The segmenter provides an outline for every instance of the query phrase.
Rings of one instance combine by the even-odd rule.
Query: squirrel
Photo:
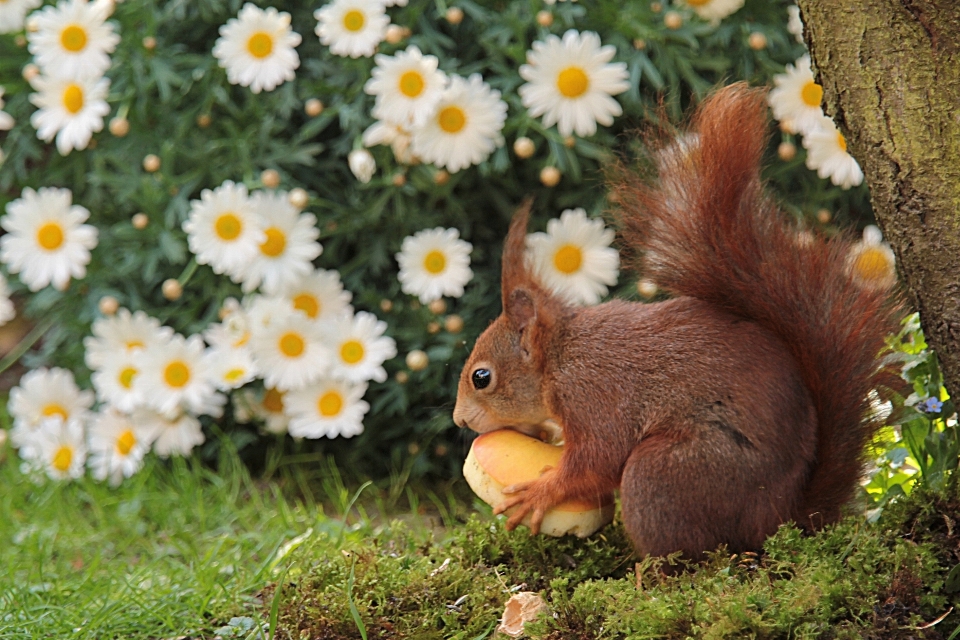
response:
[[[655,154],[658,180],[647,181],[626,170],[614,186],[624,247],[637,252],[642,271],[673,297],[649,304],[616,299],[594,306],[575,308],[537,281],[524,257],[530,203],[515,214],[503,247],[501,315],[479,336],[459,378],[454,423],[481,433],[507,427],[532,434],[549,418],[562,425],[565,444],[559,464],[531,482],[506,487],[497,515],[513,508],[505,526],[512,530],[529,514],[534,535],[547,509],[567,499],[594,500],[619,488],[623,523],[639,555],[664,556],[678,551],[694,559],[723,544],[732,552],[758,549],[786,521],[812,530],[840,519],[844,505],[854,497],[864,466],[864,450],[879,424],[867,397],[883,379],[878,357],[902,313],[891,292],[857,282],[849,269],[850,240],[826,239],[801,231],[785,218],[760,181],[760,165],[770,135],[764,90],[738,83],[718,90],[697,108],[690,129]]]

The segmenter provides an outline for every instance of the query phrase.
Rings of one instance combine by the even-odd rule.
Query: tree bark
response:
[[[937,352],[948,391],[957,399],[960,395],[960,0],[798,0],[805,26],[805,36],[820,83],[824,89],[824,108],[847,138],[849,152],[860,162],[870,189],[877,222],[895,251],[905,291],[919,313],[928,344]]]

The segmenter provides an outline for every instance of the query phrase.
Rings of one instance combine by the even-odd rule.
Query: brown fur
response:
[[[658,152],[659,182],[651,185],[631,176],[615,187],[621,201],[625,243],[644,255],[644,271],[676,298],[651,305],[616,300],[593,307],[572,308],[545,289],[530,275],[523,254],[529,207],[516,214],[505,245],[503,272],[503,314],[481,335],[461,375],[454,420],[481,433],[506,426],[533,433],[543,419],[552,418],[564,427],[565,449],[559,465],[534,482],[512,488],[513,495],[496,512],[517,506],[507,522],[512,529],[530,512],[534,531],[548,508],[567,498],[593,499],[619,486],[625,525],[640,554],[662,555],[680,550],[692,558],[723,543],[735,551],[755,549],[786,520],[812,527],[835,521],[854,492],[862,470],[863,449],[876,427],[866,420],[868,392],[877,384],[877,356],[898,315],[885,292],[860,287],[847,274],[848,241],[803,240],[764,193],[758,170],[768,137],[764,94],[740,84],[720,89],[697,110],[691,132]],[[494,377],[487,389],[475,390],[470,377],[477,368],[490,368]]]

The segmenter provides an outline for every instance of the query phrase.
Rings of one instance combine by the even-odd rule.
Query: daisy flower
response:
[[[454,172],[485,160],[495,148],[503,144],[503,138],[501,134],[507,114],[507,105],[500,97],[500,92],[492,89],[484,82],[479,74],[473,74],[467,80],[453,75],[449,87],[444,91],[433,115],[412,131],[412,152],[425,161]]]
[[[356,383],[371,380],[382,382],[386,380],[387,374],[381,365],[386,360],[397,355],[395,340],[382,334],[387,330],[387,324],[377,319],[373,314],[360,311],[353,317],[343,317],[334,322],[328,330],[327,341],[333,355],[330,376]]]
[[[533,42],[533,51],[527,51],[527,63],[519,68],[520,76],[528,82],[517,90],[532,117],[543,116],[543,124],[548,127],[557,124],[559,133],[564,136],[572,135],[587,136],[595,134],[597,122],[605,126],[612,125],[613,117],[622,114],[622,107],[611,97],[629,89],[627,66],[624,62],[610,63],[617,50],[611,45],[602,46],[597,33],[568,30],[561,39],[554,35],[548,36],[546,40]]]
[[[405,126],[379,120],[365,130],[362,136],[362,142],[364,146],[369,147],[380,145],[390,145],[396,160],[402,164],[414,164],[419,161],[411,151],[411,133]]]
[[[95,77],[102,76],[112,64],[108,54],[113,52],[120,38],[106,21],[112,11],[113,3],[101,0],[92,2],[85,0],[60,0],[56,6],[48,6],[31,16],[31,22],[35,20],[37,29],[27,33],[29,52],[35,56],[35,61],[45,73],[59,77],[75,78],[80,76]]]
[[[0,326],[5,324],[16,316],[16,312],[15,307],[10,297],[10,292],[6,278],[0,273]]]
[[[350,303],[352,295],[349,291],[344,291],[338,271],[319,269],[302,278],[296,283],[285,288],[282,292],[283,297],[291,303],[294,309],[301,311],[310,319],[319,322],[327,322],[333,319],[353,312]]]
[[[204,356],[211,380],[218,389],[225,391],[238,388],[250,381],[255,377],[257,373],[250,350],[246,348],[235,348],[214,347],[207,349]]]
[[[14,447],[21,448],[28,445],[42,421],[54,417],[65,423],[75,421],[82,424],[87,420],[94,398],[90,391],[81,391],[77,386],[71,371],[60,368],[47,369],[42,367],[28,372],[21,378],[19,385],[10,390],[8,409],[13,421],[13,427],[10,432],[10,440]]]
[[[319,236],[316,217],[308,213],[302,213],[289,202],[286,192],[257,192],[252,195],[251,202],[262,226],[265,237],[256,255],[243,269],[234,281],[241,281],[243,292],[251,292],[259,286],[266,294],[276,294],[284,287],[292,284],[313,271],[312,261],[322,253],[322,247],[317,240]]]
[[[137,362],[139,369],[136,382],[147,406],[167,415],[174,415],[182,406],[199,413],[207,405],[210,396],[214,395],[214,388],[209,376],[207,364],[203,359],[204,345],[200,336],[195,335],[185,338],[179,334],[174,334],[170,339],[158,345],[154,345],[137,353]]]
[[[269,433],[278,434],[283,434],[287,432],[290,419],[285,410],[285,393],[271,386],[259,391],[248,389],[234,395],[234,416],[246,415],[246,419],[255,418],[264,421],[264,430]]]
[[[130,477],[142,467],[144,455],[149,451],[151,434],[142,423],[133,421],[127,416],[111,409],[98,414],[91,425],[89,435],[89,449],[90,457],[88,463],[94,478],[99,481],[108,480],[111,486],[118,486],[124,477]]]
[[[124,349],[105,356],[101,368],[92,373],[92,382],[100,401],[124,412],[129,412],[144,402],[140,387],[135,383],[140,371],[134,351],[128,351]]]
[[[864,229],[862,241],[853,246],[848,257],[848,266],[854,279],[865,286],[880,289],[891,289],[896,283],[895,256],[889,244],[883,241],[883,235],[879,228],[874,225],[869,225]]]
[[[0,2],[0,34],[17,32],[23,29],[26,14],[41,4],[43,0],[4,0]]]
[[[800,8],[796,5],[792,5],[787,7],[788,16],[787,31],[795,37],[798,43],[804,43],[803,34],[804,26],[800,14]]]
[[[417,46],[411,46],[391,57],[381,54],[375,56],[375,65],[370,78],[364,86],[364,92],[377,97],[371,114],[377,119],[406,126],[418,124],[430,117],[441,97],[447,81],[444,73],[438,70],[438,59],[431,55],[424,56]]]
[[[427,304],[444,296],[459,297],[463,295],[464,285],[472,279],[473,273],[469,267],[472,244],[459,239],[459,231],[455,229],[445,229],[438,227],[431,230],[424,230],[403,240],[400,253],[395,255],[401,269],[398,275],[403,293],[417,295],[422,303]]]
[[[28,458],[27,469],[41,469],[51,478],[55,480],[77,479],[83,475],[87,452],[83,424],[78,420],[45,419],[39,424]]]
[[[188,235],[189,249],[194,253],[199,264],[209,264],[216,274],[241,274],[260,252],[260,245],[269,240],[262,228],[262,221],[244,185],[226,181],[214,190],[204,189],[201,193],[201,200],[192,200],[190,218],[184,222],[182,228]]]
[[[744,0],[682,0],[682,2],[692,8],[697,14],[702,19],[716,25],[723,19],[739,10],[744,4]]]
[[[242,8],[237,18],[231,19],[218,30],[221,36],[216,42],[212,53],[218,60],[221,67],[225,68],[229,83],[250,87],[253,92],[270,91],[285,81],[293,80],[300,63],[299,57],[294,48],[300,44],[302,37],[291,29],[291,18],[289,13],[279,12],[274,8],[261,9],[248,2]]]
[[[4,95],[4,88],[0,85],[0,130],[9,130],[15,125],[15,121],[11,115],[1,110],[4,106],[3,93]],[[2,6],[2,2],[0,2],[0,8]]]
[[[139,409],[133,413],[132,420],[136,424],[141,425],[144,431],[148,434],[153,447],[153,451],[161,458],[167,458],[172,455],[187,456],[197,446],[201,445],[205,440],[200,421],[195,417],[186,413],[177,413],[169,417],[148,409]]]
[[[610,246],[614,238],[614,231],[605,228],[602,221],[588,219],[583,208],[563,211],[559,220],[554,219],[547,222],[547,233],[537,232],[527,236],[528,255],[535,275],[547,287],[573,304],[596,304],[608,291],[607,287],[616,284],[618,276],[619,256],[618,251]]]
[[[56,145],[60,154],[65,156],[74,149],[81,150],[86,148],[94,132],[100,132],[103,127],[103,117],[109,113],[110,109],[105,100],[109,89],[109,80],[103,77],[87,78],[68,78],[40,75],[32,80],[31,85],[39,92],[29,95],[29,101],[39,108],[31,117],[30,122],[37,131],[37,137],[46,142],[56,139]]]
[[[332,357],[323,342],[317,325],[301,314],[290,314],[285,316],[272,319],[266,326],[253,328],[251,343],[255,362],[267,385],[284,390],[302,388],[315,381],[327,372]]]
[[[288,394],[287,402],[290,415],[289,432],[291,436],[315,439],[325,436],[331,438],[338,436],[350,437],[360,434],[363,430],[362,418],[369,409],[369,404],[361,399],[368,387],[365,383],[355,384],[329,379],[323,379],[305,388]]]
[[[831,179],[832,183],[845,189],[862,184],[864,176],[858,163],[847,151],[847,146],[845,138],[839,131],[829,117],[821,116],[815,127],[803,136],[802,144],[807,150],[806,166],[812,170],[816,170],[819,177]]]
[[[0,238],[0,261],[6,265],[10,273],[17,273],[31,291],[37,291],[51,283],[58,289],[65,290],[71,278],[83,278],[86,273],[85,265],[90,262],[90,252],[97,244],[97,228],[82,223],[89,217],[89,211],[80,205],[72,205],[72,194],[69,189],[41,188],[38,192],[25,187],[20,198],[9,203],[6,208],[8,214],[0,218],[0,226],[8,232]]]
[[[811,60],[809,55],[805,55],[796,61],[796,66],[787,64],[785,73],[775,75],[773,79],[775,87],[768,95],[768,102],[776,119],[786,123],[792,132],[805,134],[817,126],[820,118],[824,117],[821,105],[823,90],[814,80],[811,68]]]
[[[93,335],[84,338],[85,362],[89,368],[96,370],[105,366],[109,359],[120,353],[129,355],[138,350],[166,343],[173,335],[173,330],[160,324],[158,319],[150,317],[143,311],[132,312],[122,307],[114,316],[98,318],[91,326]]]
[[[314,16],[318,21],[315,31],[320,40],[321,44],[329,46],[331,53],[341,56],[348,56],[352,58],[369,57],[373,54],[377,46],[384,38],[390,19],[385,13],[385,4],[380,0],[336,0],[315,11]]]

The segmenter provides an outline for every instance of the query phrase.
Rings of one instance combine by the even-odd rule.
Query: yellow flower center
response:
[[[451,134],[456,133],[462,130],[466,123],[466,116],[464,112],[460,107],[454,106],[448,106],[441,110],[438,115],[438,123],[441,129],[446,132]]]
[[[191,376],[190,370],[186,363],[178,360],[169,363],[164,370],[164,380],[170,387],[180,388],[184,387],[189,381]]]
[[[406,96],[410,98],[416,98],[423,91],[425,83],[422,75],[416,71],[410,70],[401,75],[399,83],[399,90]]]
[[[361,11],[354,9],[345,13],[343,17],[343,25],[346,30],[353,32],[358,32],[362,30],[365,24],[365,16]]]
[[[84,29],[80,26],[75,24],[71,24],[62,31],[60,36],[61,44],[65,50],[75,53],[84,49],[87,43],[87,35]]]
[[[250,340],[251,336],[251,332],[245,331],[237,340],[233,342],[233,347],[240,347],[246,344]]]
[[[558,249],[554,255],[553,263],[556,269],[562,273],[569,275],[578,271],[582,263],[582,252],[580,248],[571,244],[567,244]]]
[[[37,232],[37,242],[42,248],[48,251],[53,251],[57,249],[63,244],[64,238],[63,230],[59,223],[53,222],[48,222],[40,227]]]
[[[355,364],[363,359],[365,352],[363,344],[357,340],[350,340],[343,343],[341,346],[340,354],[343,361],[348,364]]]
[[[69,468],[71,464],[73,456],[73,451],[71,447],[64,445],[58,449],[53,458],[52,465],[55,469],[64,474]]]
[[[78,113],[84,107],[84,96],[82,88],[78,84],[71,83],[65,88],[62,96],[63,104],[67,111],[72,114]]]
[[[303,311],[306,315],[312,319],[316,318],[320,312],[321,306],[318,299],[313,295],[306,293],[301,293],[293,298],[294,308]]]
[[[847,144],[845,138],[842,134],[838,132],[837,135],[837,141],[838,145],[842,151],[847,152]]]
[[[123,456],[127,456],[135,445],[136,443],[136,438],[131,430],[127,429],[121,433],[116,442],[116,447],[119,454]]]
[[[265,58],[271,54],[273,49],[273,39],[267,32],[256,32],[248,39],[247,46],[248,51],[253,57],[261,59]]]
[[[61,405],[56,403],[52,403],[45,406],[42,411],[42,415],[46,417],[57,415],[61,417],[65,422],[68,418],[68,411]]]
[[[446,259],[443,253],[438,250],[433,250],[426,254],[423,262],[424,268],[429,274],[436,275],[441,273],[444,271],[446,264]]]
[[[269,388],[265,391],[262,403],[264,408],[269,412],[274,413],[280,413],[284,410],[283,397],[283,393],[274,388]]]
[[[143,342],[139,340],[128,340],[125,344],[127,350],[131,350],[137,348],[142,348],[145,346]]]
[[[889,255],[883,251],[880,247],[872,246],[863,249],[854,262],[854,269],[858,276],[862,279],[869,282],[883,282],[889,278],[893,265],[890,261]]]
[[[687,4],[691,6],[696,7],[703,6],[708,4],[713,0],[686,0]]]
[[[286,238],[284,232],[275,227],[271,227],[265,230],[266,240],[260,245],[260,249],[263,254],[269,257],[275,257],[281,255],[284,251],[286,243]]]
[[[242,368],[235,368],[227,371],[224,375],[224,380],[232,384],[236,382],[244,376],[246,372],[246,370]]]
[[[214,225],[217,236],[221,239],[227,241],[231,241],[236,239],[241,234],[243,227],[242,221],[233,212],[226,212],[217,217]]]
[[[278,344],[282,354],[288,357],[298,357],[303,353],[305,346],[305,342],[299,334],[292,332],[288,332],[280,337]]]
[[[337,415],[341,412],[343,404],[342,396],[336,391],[328,391],[321,396],[318,402],[318,408],[321,415],[325,417],[332,417]]]
[[[122,387],[129,389],[132,387],[133,381],[138,372],[134,367],[126,367],[118,374],[118,381]]]
[[[823,90],[820,85],[811,80],[804,85],[801,91],[801,96],[804,103],[811,107],[815,107],[820,106],[822,100]]]
[[[568,98],[576,98],[584,94],[587,90],[589,86],[589,79],[585,72],[580,67],[572,66],[563,70],[558,74],[557,81],[557,88],[562,95]]]

